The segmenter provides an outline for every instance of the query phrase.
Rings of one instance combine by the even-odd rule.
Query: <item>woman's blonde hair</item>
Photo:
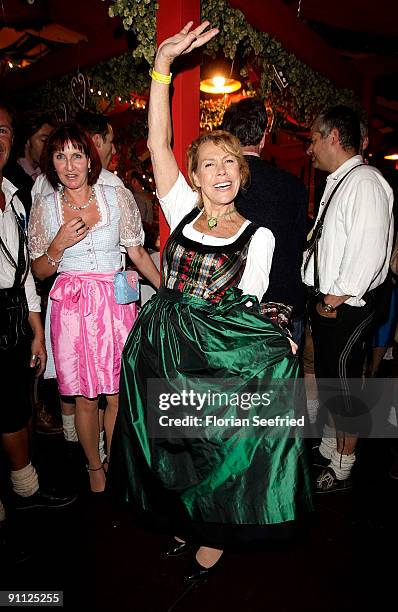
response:
[[[220,130],[216,130],[202,135],[193,141],[188,148],[187,152],[188,162],[188,175],[193,189],[198,192],[200,197],[198,205],[202,209],[203,203],[201,193],[201,188],[195,185],[194,175],[197,171],[199,158],[199,150],[202,144],[210,142],[226,151],[237,159],[239,167],[241,180],[240,187],[244,188],[248,182],[250,177],[250,173],[248,165],[243,153],[239,140],[233,135],[228,132]]]

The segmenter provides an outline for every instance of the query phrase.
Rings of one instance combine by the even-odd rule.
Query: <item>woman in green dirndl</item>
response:
[[[110,481],[134,507],[138,515],[147,515],[166,527],[174,537],[163,557],[172,558],[192,548],[196,553],[185,580],[192,581],[205,577],[231,541],[278,537],[300,512],[311,507],[310,488],[302,441],[292,428],[296,414],[298,362],[294,354],[295,346],[280,329],[260,314],[259,301],[267,289],[274,245],[273,233],[244,219],[233,206],[236,195],[249,179],[249,172],[237,138],[223,131],[206,133],[192,143],[188,152],[190,187],[180,172],[171,148],[171,122],[169,102],[170,65],[175,58],[203,45],[218,33],[216,29],[207,30],[207,21],[192,31],[192,21],[177,34],[160,44],[155,60],[150,95],[148,141],[159,199],[172,232],[163,252],[163,282],[158,294],[145,304],[125,346],[122,359],[119,412],[113,440]]]

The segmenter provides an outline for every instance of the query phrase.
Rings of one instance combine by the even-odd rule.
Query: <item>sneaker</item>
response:
[[[23,497],[14,493],[15,510],[45,509],[49,510],[63,508],[70,505],[75,502],[77,498],[77,494],[67,495],[62,496],[51,493],[42,492],[39,490],[34,494],[27,497]]]
[[[323,456],[319,450],[320,445],[318,445],[311,448],[311,462],[313,466],[318,467],[324,468],[328,466],[330,464],[330,460]]]
[[[352,488],[352,480],[350,476],[346,479],[342,480],[337,479],[336,475],[333,469],[327,466],[319,475],[316,480],[315,487],[315,493],[327,493],[348,490]]]

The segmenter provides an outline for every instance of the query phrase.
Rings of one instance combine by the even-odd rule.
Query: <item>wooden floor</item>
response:
[[[165,536],[144,530],[136,525],[127,509],[114,507],[109,501],[90,500],[84,493],[87,483],[82,461],[70,461],[67,457],[62,436],[35,435],[34,442],[35,456],[45,485],[62,482],[64,487],[78,487],[81,493],[77,502],[68,509],[53,511],[29,511],[15,527],[18,536],[29,544],[34,555],[23,563],[13,564],[3,558],[0,569],[0,589],[35,590],[64,590],[64,609],[115,612],[217,612],[227,610],[231,612],[354,612],[371,611],[381,612],[397,609],[396,587],[397,573],[396,558],[398,538],[398,481],[389,478],[388,469],[392,459],[391,446],[398,443],[387,439],[362,441],[355,476],[355,487],[347,492],[315,496],[316,512],[311,516],[295,541],[288,544],[267,546],[260,549],[232,551],[225,554],[216,572],[205,585],[183,593],[182,581],[186,560],[160,561],[159,554],[165,543]]]

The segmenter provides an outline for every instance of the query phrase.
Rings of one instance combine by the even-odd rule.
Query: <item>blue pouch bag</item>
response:
[[[116,273],[114,279],[114,291],[116,302],[119,304],[128,304],[137,301],[139,298],[139,286],[138,273],[134,271],[130,270]]]

